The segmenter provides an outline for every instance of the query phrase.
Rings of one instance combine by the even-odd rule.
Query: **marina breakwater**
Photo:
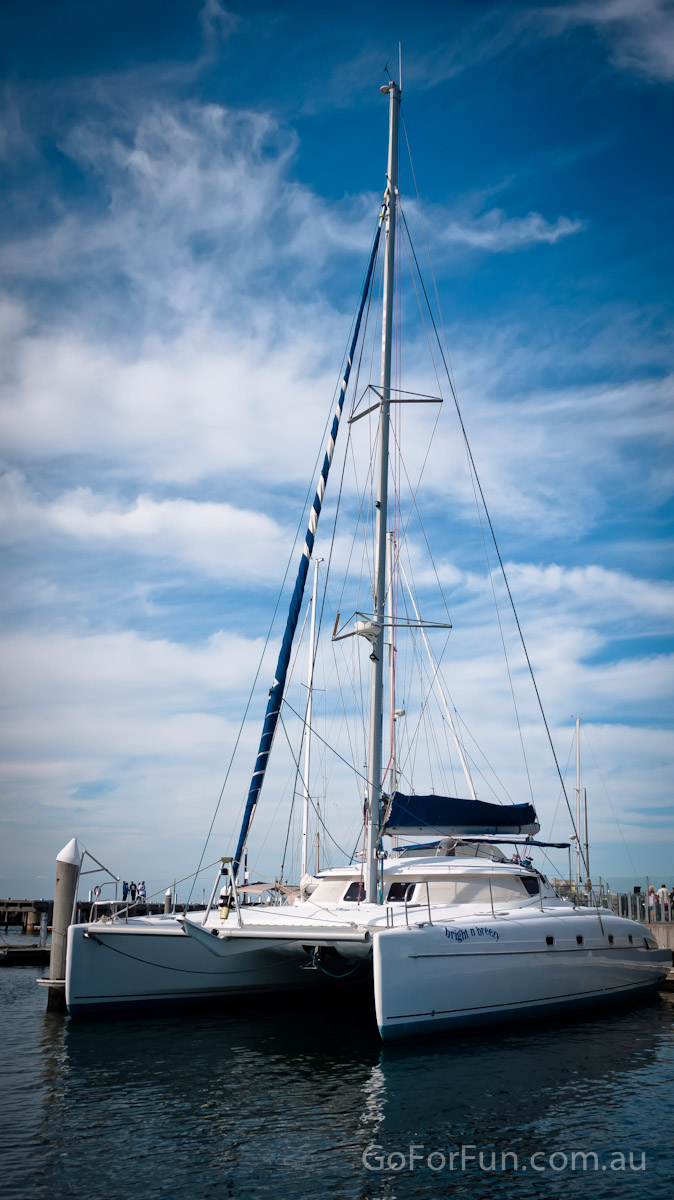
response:
[[[0,925],[7,933],[10,927],[20,927],[24,934],[39,933],[42,915],[47,913],[47,925],[50,930],[52,924],[54,903],[53,899],[24,900],[0,899]],[[115,902],[95,900],[77,901],[74,923],[84,923],[110,911]],[[130,910],[133,915],[157,915],[165,911],[163,903],[136,902]],[[184,912],[184,905],[177,904],[174,911]],[[116,908],[128,907],[118,902]],[[190,910],[198,906],[191,905]]]

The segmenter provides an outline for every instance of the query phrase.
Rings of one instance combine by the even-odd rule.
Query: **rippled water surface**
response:
[[[674,1191],[674,1052],[671,1001],[668,996],[592,1019],[532,1025],[383,1049],[374,1026],[354,999],[326,1013],[288,1002],[275,1014],[257,1009],[76,1023],[46,1012],[46,994],[35,986],[36,968],[0,968],[2,1027],[2,1193],[6,1200],[54,1200],[78,1196],[87,1200],[249,1198],[357,1197],[361,1200],[445,1197],[581,1197],[670,1198]]]

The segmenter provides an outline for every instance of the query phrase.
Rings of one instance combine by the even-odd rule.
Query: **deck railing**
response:
[[[674,905],[671,897],[665,902],[656,894],[649,905],[649,895],[644,892],[614,892],[603,882],[589,893],[584,890],[577,891],[574,886],[562,881],[553,881],[556,893],[562,898],[569,900],[583,907],[598,907],[611,909],[616,915],[646,924],[674,923]]]

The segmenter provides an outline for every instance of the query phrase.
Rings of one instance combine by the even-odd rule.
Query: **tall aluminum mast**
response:
[[[307,857],[310,792],[311,730],[311,726],[313,702],[313,685],[314,665],[316,649],[316,614],[318,583],[318,571],[319,565],[323,560],[319,558],[314,558],[314,573],[311,606],[311,615],[309,645],[309,663],[307,683],[307,701],[305,715],[305,742],[303,792],[303,808],[300,879],[307,873]]]
[[[398,130],[401,92],[394,80],[379,90],[389,96],[389,134],[386,209],[386,235],[383,289],[381,378],[381,398],[378,445],[378,479],[376,509],[375,575],[374,588],[374,624],[380,628],[373,645],[371,678],[366,845],[364,872],[366,901],[376,902],[378,898],[378,849],[380,834],[381,802],[383,688],[387,512],[389,457],[389,428],[395,260],[396,208],[398,189]]]

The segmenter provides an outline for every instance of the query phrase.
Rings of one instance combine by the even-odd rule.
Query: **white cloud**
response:
[[[102,185],[105,197],[94,208],[63,212],[57,203],[41,229],[5,242],[0,249],[0,263],[6,278],[22,281],[56,280],[65,297],[68,283],[86,284],[100,305],[111,287],[119,304],[121,280],[142,328],[156,331],[168,322],[207,316],[228,306],[227,317],[242,319],[241,304],[255,279],[261,292],[265,279],[284,293],[292,287],[306,297],[332,254],[347,251],[363,254],[373,233],[376,204],[372,197],[343,197],[339,205],[330,204],[291,176],[290,169],[298,139],[268,114],[195,103],[152,104],[137,108],[120,96],[116,104],[73,125],[60,148],[95,186]],[[255,309],[248,309],[244,317],[259,326]],[[234,298],[239,311],[230,310]]]
[[[245,337],[230,329],[220,331],[210,326],[191,325],[184,336],[164,345],[148,344],[129,356],[98,340],[65,331],[18,334],[21,308],[7,306],[3,366],[0,370],[0,430],[5,454],[19,461],[57,460],[61,456],[94,456],[103,468],[114,464],[126,474],[149,480],[186,481],[255,470],[264,483],[295,475],[304,482],[317,454],[321,423],[327,416],[339,365],[335,348],[327,371],[319,357],[324,348],[323,315],[319,307],[310,314],[300,310],[288,317],[286,346],[250,330]],[[293,421],[291,426],[284,411],[292,395]]]
[[[593,565],[568,569],[554,564],[543,567],[534,564],[508,563],[506,568],[513,591],[523,599],[553,597],[571,599],[594,618],[610,624],[628,615],[641,617],[649,629],[653,629],[653,620],[674,619],[674,584],[667,581],[637,579],[624,572]]]
[[[144,638],[132,630],[79,637],[74,633],[17,633],[2,640],[2,657],[7,666],[4,689],[19,709],[30,703],[47,719],[62,707],[77,704],[90,707],[94,698],[107,710],[116,709],[123,720],[134,720],[151,696],[165,714],[194,711],[195,701],[223,704],[227,696],[242,688],[252,675],[252,669],[263,643],[234,634],[216,633],[204,643],[192,646],[163,639]],[[105,722],[101,722],[101,737],[106,740]],[[71,737],[79,741],[78,729],[72,729]]]
[[[114,826],[120,845],[136,830],[144,856],[159,854],[158,824],[172,830],[173,847],[194,846],[208,822],[260,642],[221,633],[195,646],[126,630],[107,632],[120,613],[89,606],[86,619],[96,632],[78,638],[73,611],[63,612],[67,574],[36,584],[44,548],[143,559],[144,586],[151,590],[160,559],[185,564],[195,573],[277,583],[290,538],[280,502],[305,494],[349,322],[318,289],[335,252],[361,255],[371,234],[372,196],[327,201],[291,178],[296,139],[266,115],[208,106],[154,103],[138,114],[130,107],[76,124],[62,148],[107,198],[92,211],[53,215],[51,226],[3,248],[4,266],[27,295],[33,283],[60,289],[48,298],[48,319],[36,290],[29,302],[4,301],[0,431],[9,465],[3,494],[4,538],[30,562],[18,632],[0,647],[11,690],[7,697],[5,792],[10,809],[65,822],[77,819],[97,834]],[[490,505],[503,521],[549,538],[592,529],[617,489],[642,504],[663,498],[668,481],[661,451],[672,431],[670,384],[658,379],[554,388],[539,384],[569,349],[558,341],[534,345],[528,330],[484,328],[482,340],[469,346],[458,329],[456,369]],[[600,565],[561,566],[520,561],[508,566],[516,593],[525,603],[529,644],[558,723],[582,706],[606,720],[658,720],[671,694],[671,661],[661,655],[597,662],[613,653],[615,624],[645,614],[649,629],[659,628],[670,613],[671,589],[664,583]],[[459,613],[450,648],[452,692],[494,759],[517,781],[512,740],[498,725],[509,693],[483,629],[484,583],[455,563],[442,568],[456,595]],[[443,218],[445,240],[494,252],[561,240],[581,230],[577,220],[491,211]],[[443,433],[423,484],[446,555],[446,513],[463,518],[471,498],[460,441]],[[587,339],[573,361],[591,363],[596,380],[615,360],[612,347]],[[226,810],[233,823],[258,738],[255,723]],[[651,742],[634,729],[628,780],[647,770]],[[420,470],[426,444],[414,433],[408,462]],[[43,623],[35,634],[21,631],[37,607]],[[520,654],[512,662],[519,686],[527,682]],[[414,346],[404,364],[411,377],[420,357]],[[110,784],[112,800],[94,794],[99,783]],[[548,781],[541,751],[536,767],[538,780]],[[534,722],[530,695],[522,712]]]
[[[580,0],[580,2],[537,11],[540,16],[558,28],[570,28],[583,25],[591,26],[608,42],[614,66],[657,81],[668,82],[674,80],[674,8],[670,0]]]
[[[583,222],[560,216],[551,224],[540,213],[532,212],[521,218],[508,217],[502,209],[496,208],[471,219],[450,220],[437,232],[441,241],[464,245],[492,252],[509,251],[543,243],[554,244],[562,238],[579,232],[583,227]]]
[[[142,493],[131,503],[116,502],[87,488],[79,488],[61,495],[53,503],[41,504],[17,472],[8,472],[0,481],[0,537],[9,544],[58,535],[100,550],[115,549],[149,558],[171,559],[216,578],[236,578],[238,583],[273,579],[275,586],[282,574],[293,535],[264,514],[245,510],[225,503],[198,502],[182,498],[158,501]]]

